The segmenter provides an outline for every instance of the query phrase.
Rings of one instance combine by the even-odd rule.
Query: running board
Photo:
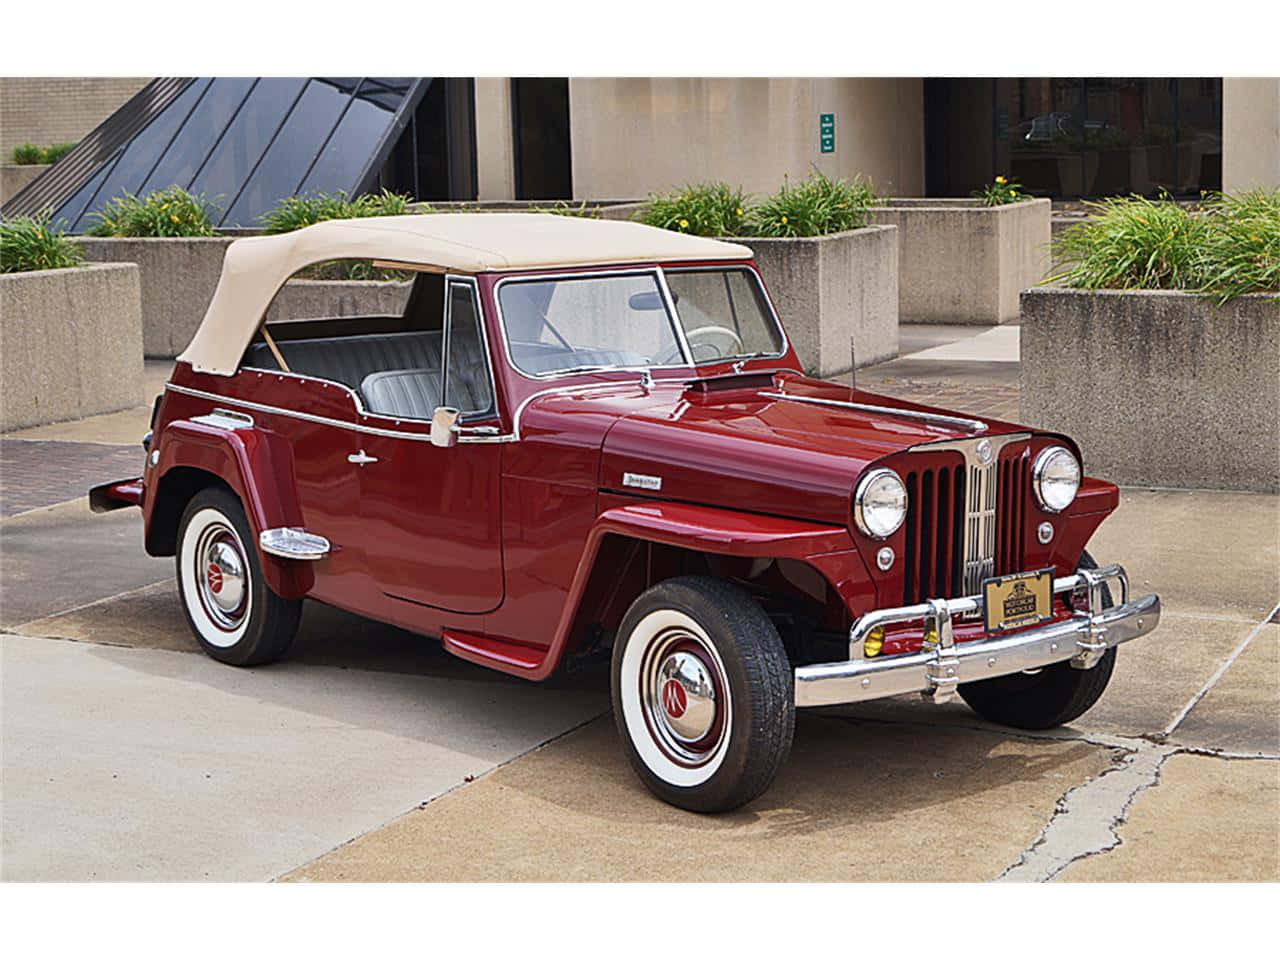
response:
[[[331,548],[330,542],[324,537],[296,527],[280,527],[263,530],[259,537],[259,544],[264,553],[290,560],[317,561],[327,556]]]
[[[442,635],[442,645],[446,651],[462,659],[507,673],[519,676],[526,676],[540,668],[547,654],[547,649],[532,647],[475,634],[454,630],[445,630]]]

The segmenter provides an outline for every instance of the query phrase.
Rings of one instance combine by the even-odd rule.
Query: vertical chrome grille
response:
[[[1025,451],[1012,458],[1001,459],[1001,450],[1010,444],[1029,439],[1028,433],[944,442],[914,447],[911,453],[960,452],[964,462],[953,467],[930,463],[904,473],[908,496],[908,512],[905,524],[904,603],[977,594],[986,578],[1019,570],[1022,557],[1020,533],[1023,519],[1026,476]],[[978,446],[989,445],[985,464]]]

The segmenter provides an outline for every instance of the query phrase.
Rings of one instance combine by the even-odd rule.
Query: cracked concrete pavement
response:
[[[197,652],[175,600],[171,562],[144,557],[136,513],[89,514],[84,499],[62,502],[61,485],[28,484],[22,494],[44,502],[0,521],[0,666],[3,677],[3,879],[280,878],[291,880],[1280,880],[1280,622],[1280,497],[1249,494],[1128,489],[1090,546],[1096,557],[1126,563],[1136,592],[1160,591],[1166,608],[1160,630],[1123,647],[1111,685],[1099,704],[1069,728],[1032,735],[984,723],[961,703],[937,707],[907,697],[800,715],[792,759],[768,794],[726,817],[697,816],[662,805],[642,788],[624,759],[607,707],[606,678],[597,671],[548,688],[529,685],[450,658],[436,644],[317,605],[307,605],[298,646],[288,663],[247,672],[215,664]],[[24,432],[5,448],[5,483],[18,469],[86,470],[88,440],[102,444],[106,470],[145,428],[146,409]],[[995,362],[972,375],[993,409],[1009,402]],[[940,388],[926,379],[899,382],[914,399]]]

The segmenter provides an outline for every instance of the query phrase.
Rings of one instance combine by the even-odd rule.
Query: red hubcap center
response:
[[[207,570],[207,580],[210,590],[216,594],[221,591],[223,584],[223,574],[219,566],[215,563],[210,563]]]
[[[668,715],[674,719],[678,719],[683,716],[687,708],[687,695],[682,685],[675,679],[668,679],[662,689],[662,700],[664,709]]]

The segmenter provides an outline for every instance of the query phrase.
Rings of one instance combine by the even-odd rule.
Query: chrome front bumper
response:
[[[1154,594],[1130,601],[1127,574],[1119,564],[1054,579],[1053,594],[1084,592],[1087,606],[1067,619],[960,645],[954,642],[952,615],[983,614],[982,596],[971,596],[874,611],[859,617],[850,630],[850,660],[805,666],[795,669],[795,703],[797,707],[830,706],[917,692],[938,703],[953,698],[958,685],[1034,669],[1067,660],[1078,669],[1092,669],[1109,648],[1153,631],[1162,614],[1159,597]],[[875,627],[921,620],[926,641],[920,652],[875,658],[864,658],[864,641]],[[1110,581],[1120,584],[1120,603],[1104,608],[1103,585]]]

